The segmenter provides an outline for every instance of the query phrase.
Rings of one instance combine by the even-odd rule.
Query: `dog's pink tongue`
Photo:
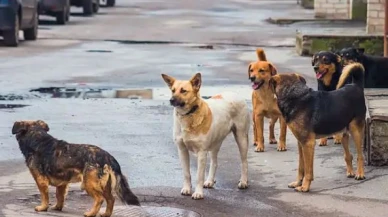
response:
[[[317,80],[318,79],[322,78],[323,74],[324,73],[317,73],[316,76]]]
[[[258,88],[258,84],[254,83],[253,82],[252,87],[253,89],[257,89]]]

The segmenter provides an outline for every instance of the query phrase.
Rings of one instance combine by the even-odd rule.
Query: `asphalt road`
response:
[[[108,151],[119,161],[132,189],[140,198],[144,208],[140,210],[117,205],[115,216],[141,216],[146,211],[154,216],[200,216],[285,216],[347,216],[385,216],[388,208],[388,185],[386,168],[366,167],[367,180],[361,181],[346,178],[342,147],[329,142],[329,146],[316,148],[315,177],[310,194],[301,194],[287,188],[287,184],[295,179],[297,166],[297,151],[296,142],[290,131],[287,135],[288,152],[276,152],[276,145],[269,145],[266,139],[266,153],[255,153],[252,145],[249,151],[249,189],[237,190],[240,163],[237,147],[232,137],[228,137],[220,151],[215,189],[205,190],[205,199],[199,202],[180,195],[183,178],[177,151],[172,140],[172,108],[168,105],[169,92],[159,74],[166,73],[181,79],[186,79],[199,70],[203,75],[202,96],[209,96],[224,90],[236,91],[250,103],[251,90],[247,75],[248,62],[256,60],[255,49],[259,46],[264,48],[268,57],[277,67],[280,72],[297,72],[306,77],[309,85],[315,89],[316,85],[309,58],[296,56],[293,48],[296,28],[313,28],[306,25],[277,26],[268,24],[265,19],[276,16],[309,16],[312,12],[302,10],[292,1],[209,0],[191,1],[138,1],[120,0],[116,8],[102,8],[100,14],[93,18],[86,18],[79,15],[80,9],[72,8],[73,15],[69,24],[65,26],[55,26],[52,18],[42,16],[38,42],[23,42],[19,48],[0,47],[0,94],[2,99],[18,98],[22,100],[2,100],[1,104],[18,104],[26,107],[0,109],[0,216],[80,216],[91,204],[91,199],[79,191],[79,184],[71,187],[64,212],[35,213],[32,208],[39,202],[38,191],[31,176],[26,169],[15,138],[10,134],[13,121],[25,119],[41,119],[49,123],[51,135],[70,142],[96,144]],[[56,98],[29,91],[41,87],[95,88],[148,89],[152,91],[152,99],[130,99],[100,98],[96,99]],[[191,158],[191,173],[196,173],[196,160]],[[211,45],[213,49],[206,49],[201,45]],[[265,130],[267,140],[268,125],[266,121]],[[278,137],[278,124],[275,131]]]

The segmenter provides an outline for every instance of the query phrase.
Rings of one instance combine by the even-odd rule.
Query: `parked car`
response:
[[[79,7],[83,7],[83,14],[87,16],[93,15],[93,13],[97,13],[99,9],[99,0],[70,0],[70,5],[73,6]]]
[[[39,14],[52,16],[56,18],[56,22],[59,24],[64,25],[68,20],[69,22],[70,12],[70,0],[39,0]]]
[[[18,46],[19,42],[19,31],[22,30],[25,40],[36,40],[38,33],[38,0],[0,0],[0,36],[2,36],[4,40],[5,45],[14,47]]]
[[[109,7],[114,7],[115,5],[115,0],[102,0],[100,1],[104,3],[104,6]]]

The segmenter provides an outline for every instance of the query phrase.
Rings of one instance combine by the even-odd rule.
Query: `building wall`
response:
[[[367,11],[367,33],[371,33],[378,34],[383,33],[384,27],[384,22],[385,14],[384,12],[385,0],[368,0]]]
[[[319,18],[332,19],[350,19],[351,15],[350,14],[350,1],[352,0],[314,0],[314,5],[315,17]]]

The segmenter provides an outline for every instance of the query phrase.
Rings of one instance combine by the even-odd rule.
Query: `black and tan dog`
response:
[[[348,47],[343,49],[339,52],[343,63],[345,65],[356,62],[360,63],[364,66],[365,70],[365,85],[364,83],[365,88],[388,88],[388,58],[385,57],[375,56],[365,54],[365,49],[363,48]]]
[[[341,60],[340,56],[336,54],[329,51],[320,51],[313,55],[312,60],[312,65],[314,69],[316,76],[319,91],[331,91],[335,90],[340,78],[342,69]],[[342,133],[334,135],[334,144],[341,144],[342,137]],[[327,146],[327,137],[320,139],[319,146]],[[319,109],[326,109],[326,107],[322,107],[324,108]]]
[[[132,192],[129,187],[126,177],[122,174],[120,166],[116,159],[107,152],[96,146],[91,145],[73,144],[55,138],[48,134],[49,128],[45,121],[38,120],[36,121],[18,121],[14,123],[12,130],[12,134],[16,134],[16,138],[19,144],[19,147],[26,160],[26,164],[35,180],[41,195],[41,205],[35,207],[35,211],[48,211],[49,201],[48,189],[49,185],[56,187],[56,193],[57,203],[52,208],[55,210],[62,210],[69,183],[82,182],[81,189],[86,191],[94,200],[93,208],[88,212],[84,212],[84,216],[96,216],[100,209],[105,198],[107,205],[106,212],[100,215],[107,217],[112,215],[115,199],[112,193],[115,192],[123,203],[130,205],[140,205],[138,199]]]
[[[289,184],[289,188],[295,188],[296,191],[305,192],[309,191],[311,183],[313,180],[313,164],[315,144],[315,140],[336,133],[343,132],[342,142],[345,154],[345,160],[347,167],[347,177],[354,177],[358,180],[365,179],[364,172],[364,160],[362,150],[363,136],[365,125],[365,121],[366,109],[363,86],[364,80],[364,69],[361,64],[355,63],[345,67],[342,73],[337,86],[337,90],[331,91],[315,91],[307,86],[304,78],[297,74],[280,74],[273,76],[270,82],[270,86],[277,98],[279,108],[286,121],[287,125],[298,140],[299,160],[299,166],[297,180]],[[352,156],[349,150],[349,131],[355,142],[357,153],[357,175],[354,174],[352,164]],[[352,76],[352,83],[344,86],[346,80]],[[323,107],[328,109],[321,109]]]

